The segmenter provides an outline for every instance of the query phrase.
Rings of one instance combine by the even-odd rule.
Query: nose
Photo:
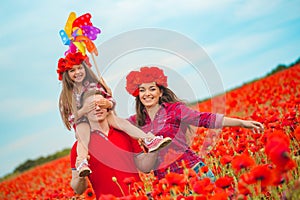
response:
[[[79,73],[80,70],[77,68],[75,69],[75,73]]]
[[[96,104],[95,107],[95,108],[98,112],[101,108],[100,105]]]
[[[148,95],[150,94],[150,92],[147,88],[145,91],[145,95],[149,96]]]

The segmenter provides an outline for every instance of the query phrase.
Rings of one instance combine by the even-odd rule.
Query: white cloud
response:
[[[268,15],[271,13],[274,13],[274,10],[277,10],[281,1],[281,0],[266,1],[256,0],[250,0],[252,1],[247,1],[239,2],[236,10],[235,11],[236,19],[239,20],[246,20],[253,19]]]
[[[22,152],[22,150],[23,150],[30,147],[30,146],[34,146],[34,144],[37,144],[41,138],[42,137],[44,137],[43,132],[44,131],[40,131],[35,133],[30,134],[26,134],[26,135],[20,138],[18,138],[11,143],[8,143],[1,147],[2,148],[0,152],[0,157],[3,156],[9,152],[9,153],[16,152]]]
[[[52,101],[48,100],[41,100],[39,101],[35,99],[28,99],[30,98],[24,99],[18,98],[15,98],[11,99],[5,99],[0,102],[0,107],[1,113],[5,116],[9,118],[11,117],[14,119],[19,119],[31,117],[36,116],[55,110],[57,110],[57,102]]]
[[[237,60],[242,57],[246,56],[249,54],[260,52],[261,50],[266,48],[276,42],[278,37],[281,35],[283,30],[278,30],[274,29],[276,30],[257,32],[252,32],[241,34],[237,33],[228,37],[223,38],[219,40],[212,44],[207,45],[206,49],[211,57],[217,60],[222,61],[222,63],[227,62],[233,60]]]

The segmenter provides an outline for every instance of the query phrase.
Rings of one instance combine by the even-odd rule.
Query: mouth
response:
[[[103,114],[103,112],[101,111],[96,111],[94,115],[98,117],[102,116]]]
[[[146,101],[150,101],[154,99],[154,97],[151,97],[147,96],[149,97],[144,97],[143,100]]]
[[[83,76],[82,74],[79,74],[74,76],[75,80],[81,80]]]

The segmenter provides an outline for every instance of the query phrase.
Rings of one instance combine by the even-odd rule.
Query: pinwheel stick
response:
[[[94,53],[93,52],[91,53],[92,59],[93,60],[98,76],[100,80],[100,83],[104,86],[107,91],[108,94],[112,96],[112,92],[111,90],[106,83],[101,75],[101,74],[97,65],[97,63],[95,59]]]

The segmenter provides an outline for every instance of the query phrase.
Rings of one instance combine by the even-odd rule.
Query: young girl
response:
[[[79,52],[67,54],[65,58],[60,58],[58,62],[58,67],[57,72],[62,83],[62,89],[59,101],[59,106],[62,119],[68,130],[71,130],[71,126],[75,131],[76,137],[78,141],[77,150],[77,157],[79,165],[76,167],[80,177],[89,175],[91,171],[88,166],[88,152],[87,148],[90,140],[90,129],[87,118],[83,116],[95,108],[96,101],[84,106],[81,105],[81,98],[84,92],[93,89],[99,90],[104,98],[96,104],[104,108],[113,109],[115,103],[111,95],[107,92],[108,90],[102,78],[102,84],[98,79],[96,75],[92,72],[88,57]],[[115,116],[112,111],[109,118],[110,125],[125,132],[133,138],[142,139],[145,151],[152,152],[158,150],[167,144],[172,141],[169,137],[155,136],[151,133],[147,134],[131,124],[129,121]]]

